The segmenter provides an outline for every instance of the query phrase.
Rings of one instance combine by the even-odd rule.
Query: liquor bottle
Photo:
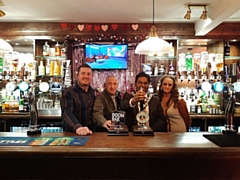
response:
[[[59,67],[58,62],[59,61],[55,60],[54,69],[53,75],[56,76],[54,75],[59,75]]]
[[[158,75],[158,65],[159,64],[155,63],[154,70],[154,75]]]
[[[61,48],[59,44],[58,45],[58,41],[55,46],[55,56],[60,56],[61,54]]]
[[[190,96],[190,99],[194,99],[194,95],[195,95],[193,91],[193,90],[192,88],[189,96]]]
[[[159,76],[160,75],[164,75],[165,73],[165,69],[164,62],[162,62],[158,71]]]
[[[168,43],[171,45],[171,48],[168,54],[169,57],[174,57],[174,50],[173,43],[172,42]]]
[[[23,99],[19,99],[19,112],[24,112],[24,100]]]
[[[47,62],[45,70],[46,68],[46,75],[49,76],[50,74],[50,59],[47,59]]]
[[[43,62],[41,59],[40,64],[38,68],[38,75],[41,75],[39,76],[44,75],[45,75],[45,65],[44,67]]]
[[[192,71],[192,61],[193,57],[191,52],[187,52],[189,53],[186,53],[185,57],[186,67],[186,71],[188,72]]]
[[[4,60],[3,57],[0,56],[0,73],[3,73],[4,64]]]
[[[49,56],[50,52],[50,48],[47,42],[45,42],[45,44],[43,46],[43,56]]]
[[[54,61],[51,61],[50,64],[50,76],[53,76],[54,74]]]
[[[230,47],[229,42],[226,42],[224,45],[224,56],[230,56]]]
[[[173,61],[170,61],[169,70],[169,75],[174,75],[175,74],[175,70],[173,65]]]

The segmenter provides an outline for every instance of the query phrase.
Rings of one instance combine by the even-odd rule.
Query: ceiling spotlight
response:
[[[191,11],[190,6],[188,6],[188,10],[185,16],[184,15],[184,19],[190,20],[191,16]]]
[[[204,6],[204,10],[201,16],[200,15],[200,19],[207,19],[207,13],[206,6]]]
[[[184,19],[190,20],[191,18],[191,10],[194,8],[204,8],[204,10],[201,16],[200,15],[200,19],[206,20],[208,18],[207,15],[207,6],[209,6],[209,4],[188,4],[187,7],[188,5],[188,9],[186,15],[185,14]]]
[[[7,14],[1,10],[0,11],[0,17],[3,17]]]

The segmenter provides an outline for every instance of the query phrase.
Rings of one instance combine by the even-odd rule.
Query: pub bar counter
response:
[[[155,136],[132,136],[131,132],[128,136],[108,136],[107,133],[99,132],[90,136],[88,141],[85,146],[4,146],[0,147],[0,157],[1,179],[12,178],[17,178],[26,179],[30,178],[39,179],[47,178],[52,179],[110,179],[225,179],[240,179],[240,147],[219,147],[202,136],[207,132],[201,133],[155,133]],[[75,134],[69,133],[43,133],[40,137],[52,137],[75,136]],[[0,137],[25,137],[26,133],[21,133],[1,132]]]

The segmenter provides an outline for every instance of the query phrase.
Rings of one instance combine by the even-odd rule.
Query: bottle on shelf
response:
[[[173,61],[170,61],[169,69],[169,73],[168,71],[169,75],[174,75],[175,73],[174,64],[173,66]]]
[[[58,62],[59,61],[55,60],[54,69],[53,75],[56,75],[54,76],[59,75],[60,75],[60,69],[58,68],[60,68],[58,64]]]
[[[0,73],[3,73],[4,65],[4,61],[3,57],[0,56]]]
[[[50,64],[50,76],[53,76],[54,74],[54,61],[51,61]]]
[[[18,102],[19,104],[19,112],[24,112],[24,106],[23,108],[24,104],[24,101],[21,97]]]
[[[59,43],[57,42],[55,46],[55,56],[60,56],[61,54],[61,48]]]
[[[47,59],[47,63],[45,68],[46,70],[46,75],[49,76],[50,76],[50,59]]]
[[[159,76],[160,75],[164,75],[165,73],[165,69],[164,62],[162,62],[158,71]]]
[[[186,71],[188,72],[192,71],[192,61],[193,57],[191,52],[188,52],[188,54],[187,52],[185,56],[186,60],[185,58],[186,66]]]
[[[35,60],[32,65],[31,71],[31,75],[30,78],[34,80],[36,79],[37,69],[37,64]]]
[[[174,50],[173,43],[172,42],[168,43],[171,45],[171,48],[168,54],[169,57],[174,57]]]
[[[47,42],[45,42],[45,44],[43,46],[43,56],[49,56],[50,52],[50,48]]]
[[[158,63],[155,63],[154,68],[154,75],[158,75]]]
[[[229,42],[225,42],[224,45],[224,56],[230,56],[230,46]]]
[[[44,67],[43,62],[41,59],[40,64],[38,67],[38,75],[41,75],[39,76],[44,75],[45,75],[45,65]]]

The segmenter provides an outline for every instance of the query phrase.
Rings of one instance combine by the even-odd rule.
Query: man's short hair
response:
[[[92,68],[87,64],[83,64],[79,66],[78,69],[78,74],[80,71],[80,69],[84,67],[89,68],[92,70]]]
[[[150,82],[150,76],[144,72],[141,72],[136,75],[135,84],[137,82],[139,77],[146,77],[148,81],[149,84]]]

